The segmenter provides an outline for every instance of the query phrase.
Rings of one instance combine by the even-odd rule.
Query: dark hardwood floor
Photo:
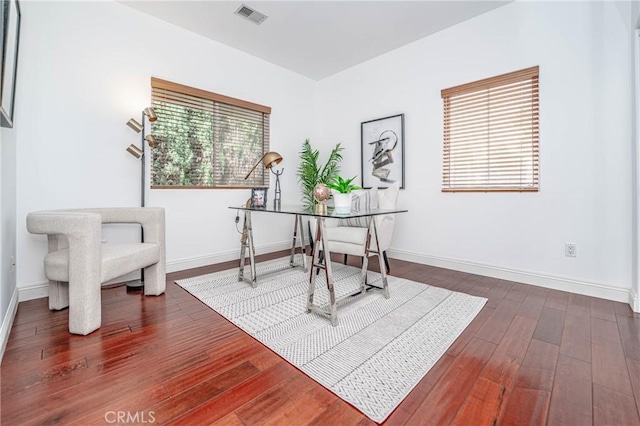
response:
[[[52,424],[126,424],[329,425],[372,424],[366,417],[177,286],[173,281],[235,266],[236,261],[170,274],[165,296],[144,298],[140,293],[127,293],[124,286],[102,290],[103,327],[85,338],[67,333],[67,311],[49,312],[46,298],[20,303],[1,366],[1,425]],[[385,424],[534,425],[640,425],[640,317],[625,304],[391,259],[392,275],[489,298],[486,306],[432,369],[387,420]],[[282,256],[285,252],[260,256],[260,260]]]

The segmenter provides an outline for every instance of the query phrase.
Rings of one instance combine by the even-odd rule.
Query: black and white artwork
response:
[[[404,190],[404,113],[361,123],[362,172],[362,188],[385,187],[398,181]]]

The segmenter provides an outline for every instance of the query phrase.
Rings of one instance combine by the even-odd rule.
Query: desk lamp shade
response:
[[[249,177],[260,163],[261,161],[266,169],[270,169],[274,166],[278,164],[283,160],[282,156],[278,153],[274,151],[266,152],[262,157],[253,167],[247,174],[244,179],[248,179]]]

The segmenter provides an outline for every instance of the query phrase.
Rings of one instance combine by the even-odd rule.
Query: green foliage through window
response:
[[[151,186],[203,187],[248,187],[268,185],[268,176],[263,168],[258,169],[245,181],[245,175],[269,148],[269,114],[212,100],[153,87],[152,105],[158,117],[152,128],[152,132],[161,144],[152,152],[151,169]]]

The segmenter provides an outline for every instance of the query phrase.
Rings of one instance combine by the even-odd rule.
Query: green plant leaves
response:
[[[318,165],[319,151],[312,148],[309,139],[305,139],[300,152],[300,162],[296,174],[301,185],[302,198],[305,205],[314,205],[316,201],[313,195],[313,190],[318,183],[323,183],[329,187],[329,182],[334,181],[340,170],[340,163],[342,159],[341,151],[344,149],[339,142],[331,152],[325,166]]]
[[[354,190],[360,189],[360,187],[356,185],[352,185],[351,182],[358,176],[355,176],[345,181],[341,176],[336,176],[335,180],[326,184],[329,188],[333,189],[341,193],[348,193]]]

